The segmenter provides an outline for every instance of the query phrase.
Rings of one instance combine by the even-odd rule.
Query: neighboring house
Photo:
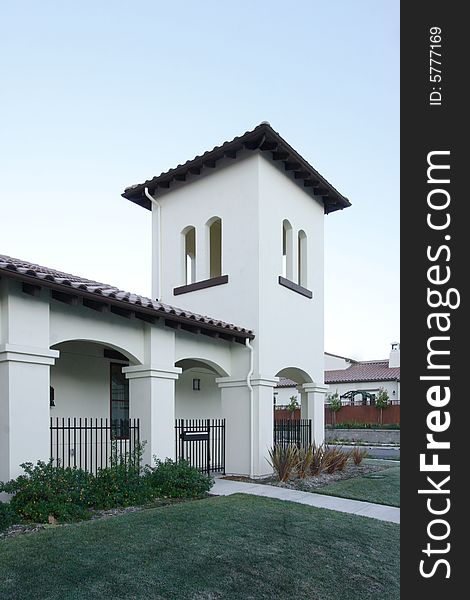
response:
[[[359,391],[367,392],[375,397],[381,388],[386,390],[392,403],[400,403],[400,349],[399,344],[392,344],[389,359],[366,361],[357,361],[351,358],[325,353],[325,366],[324,383],[329,386],[328,395],[337,392],[341,396],[350,392]],[[283,378],[279,383],[274,393],[276,406],[288,405],[291,396],[298,396],[295,382]],[[354,398],[343,398],[343,404],[349,404],[353,401],[356,405],[362,403],[362,396],[359,392]]]
[[[175,419],[225,419],[225,471],[261,477],[270,471],[266,455],[273,441],[272,397],[279,377],[288,377],[298,386],[304,416],[312,420],[314,440],[321,444],[324,434],[323,331],[323,305],[324,215],[350,206],[349,202],[266,123],[146,182],[126,189],[122,196],[152,214],[152,299],[146,298],[111,286],[0,254],[0,481],[19,475],[21,462],[47,460],[55,450],[66,463],[79,452],[92,463],[108,448],[108,420],[112,421],[112,440],[126,448],[131,438],[128,418],[140,420],[139,438],[146,441],[144,460],[177,456],[178,448],[190,437],[187,431],[175,430]],[[75,438],[88,430],[81,428],[85,418],[98,419],[77,451]],[[302,324],[301,328],[279,326],[287,316]]]

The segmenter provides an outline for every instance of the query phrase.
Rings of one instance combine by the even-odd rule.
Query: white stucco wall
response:
[[[324,248],[324,210],[322,202],[313,198],[263,156],[259,156],[260,190],[260,287],[259,304],[260,318],[257,342],[260,354],[260,372],[277,372],[287,367],[297,367],[307,372],[315,383],[323,384],[323,355],[324,347],[323,336]],[[282,273],[282,223],[285,218],[290,222],[293,232],[293,280],[297,281],[298,250],[297,245],[298,232],[303,229],[307,236],[307,288],[313,292],[313,298],[309,299],[278,284],[278,278]]]
[[[324,370],[332,370],[345,369],[351,366],[351,361],[341,357],[332,355],[325,352],[324,359]]]
[[[162,257],[162,298],[164,302],[183,307],[198,313],[208,315],[251,328],[257,329],[258,315],[256,302],[246,300],[257,298],[258,276],[258,176],[258,160],[255,155],[244,160],[228,161],[227,168],[219,168],[206,176],[195,176],[189,185],[172,187],[170,192],[159,197],[161,205]],[[222,274],[230,276],[227,284],[176,296],[172,293],[174,288],[185,284],[183,248],[181,233],[187,226],[194,226],[196,230],[196,281],[209,279],[208,231],[205,224],[214,216],[222,219]],[[153,211],[153,243],[157,245],[156,211]]]
[[[296,387],[290,387],[288,388],[275,388],[274,393],[275,391],[276,405],[279,406],[288,405],[290,402],[290,397],[295,396],[300,406],[301,399],[300,394]]]
[[[323,237],[324,215],[323,204],[310,196],[261,154],[248,154],[247,158],[234,162],[226,158],[227,166],[205,176],[194,178],[190,185],[172,185],[169,192],[158,196],[161,206],[162,256],[161,293],[163,301],[179,305],[199,313],[208,314],[255,330],[255,374],[272,377],[283,368],[296,367],[305,370],[316,383],[323,383]],[[184,262],[181,232],[188,226],[196,227],[197,265],[195,278],[199,281],[209,278],[208,231],[205,223],[214,216],[222,218],[222,273],[230,278],[227,284],[175,296],[172,289],[184,284]],[[288,218],[293,228],[294,280],[297,280],[297,236],[300,229],[307,233],[308,262],[308,286],[315,296],[311,300],[279,285],[278,279],[282,272],[282,221]],[[156,211],[154,211],[153,241],[158,244]]]
[[[176,418],[181,419],[191,419],[222,418],[221,393],[215,381],[215,374],[205,369],[193,368],[183,372],[176,383]],[[192,386],[193,378],[200,379],[200,391],[193,391]]]
[[[60,356],[51,370],[50,382],[55,392],[55,406],[50,409],[51,417],[89,417],[110,418],[110,363],[119,361],[104,358],[102,346],[90,343],[78,342],[72,342],[59,345]]]

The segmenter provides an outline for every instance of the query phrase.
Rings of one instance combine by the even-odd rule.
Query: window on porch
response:
[[[110,368],[111,390],[110,389],[111,396],[110,403],[112,430],[112,436],[114,439],[129,438],[128,423],[129,425],[129,382],[122,372],[123,364],[111,363]]]

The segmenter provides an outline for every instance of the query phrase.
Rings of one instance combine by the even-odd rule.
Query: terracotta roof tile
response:
[[[391,381],[400,380],[400,368],[389,368],[387,359],[382,361],[369,361],[357,362],[345,369],[329,370],[325,371],[324,376],[324,380],[325,384],[340,383],[349,383],[375,381]],[[280,378],[277,387],[281,388],[296,387],[297,383],[287,378]]]
[[[180,309],[143,296],[125,291],[106,283],[101,283],[79,276],[70,274],[15,258],[0,254],[0,276],[13,276],[31,283],[35,280],[39,283],[49,282],[56,287],[60,287],[69,292],[73,289],[80,295],[80,291],[97,296],[97,300],[108,298],[127,306],[140,307],[154,311],[158,314],[172,315],[182,322],[190,320],[198,323],[204,330],[204,326],[243,338],[254,338],[253,331],[239,326],[206,316]]]
[[[128,186],[121,195],[125,198],[147,209],[151,210],[151,201],[143,194],[146,187],[150,193],[159,195],[169,190],[172,185],[184,185],[198,177],[203,170],[208,168],[213,172],[223,159],[230,155],[232,159],[236,159],[238,152],[246,150],[263,152],[268,158],[279,161],[284,164],[284,173],[295,173],[295,181],[306,192],[323,198],[325,212],[328,213],[350,207],[351,203],[330,183],[274,130],[268,122],[264,121],[253,129],[221,144],[175,167],[141,183]]]
[[[400,368],[389,368],[387,359],[383,361],[373,361],[357,362],[346,369],[342,369],[325,371],[325,383],[349,383],[365,381],[387,381],[400,379]]]

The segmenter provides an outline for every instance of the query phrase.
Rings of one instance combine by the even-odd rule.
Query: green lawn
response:
[[[41,532],[0,541],[0,599],[11,600],[125,599],[180,600],[258,599],[281,600],[399,600],[399,526],[389,523],[267,498],[244,495],[226,496],[146,510],[132,514],[48,529]]]
[[[386,463],[383,461],[374,461],[381,465],[387,466],[384,470],[378,472],[374,472],[364,476],[352,478],[336,482],[313,490],[317,493],[360,500],[399,507],[400,505],[400,466],[390,466],[394,463]]]

